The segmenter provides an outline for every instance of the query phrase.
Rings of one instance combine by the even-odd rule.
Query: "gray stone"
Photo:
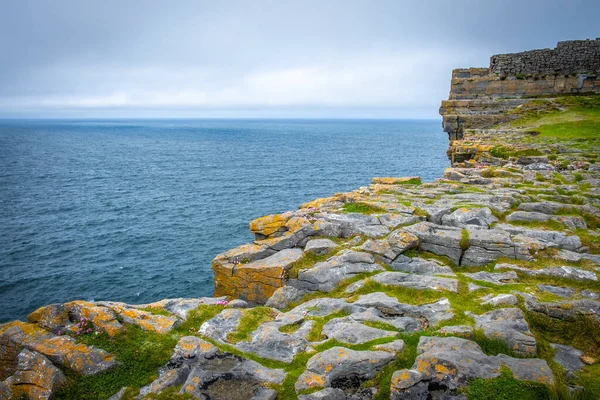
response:
[[[306,338],[314,325],[314,321],[304,321],[296,322],[299,326],[297,331],[290,333],[285,333],[278,330],[283,326],[287,325],[286,320],[281,318],[274,321],[261,324],[252,334],[248,342],[240,342],[235,346],[242,351],[252,353],[260,357],[288,363],[292,362],[294,357],[299,353],[305,350],[308,344]]]
[[[385,314],[377,308],[368,308],[363,311],[352,312],[351,318],[356,321],[362,322],[367,321],[385,323],[393,326],[397,329],[403,332],[412,332],[422,329],[421,323],[418,319],[413,317],[397,316],[394,314]]]
[[[575,294],[575,289],[572,288],[555,286],[550,285],[538,284],[537,287],[539,290],[551,293],[561,297],[571,297]]]
[[[228,307],[231,308],[248,308],[249,306],[249,304],[244,300],[239,299],[235,299],[233,300],[228,302]]]
[[[582,290],[580,293],[581,296],[593,299],[595,300],[600,298],[600,293],[591,291],[589,290]]]
[[[298,289],[295,287],[290,285],[286,285],[277,289],[265,304],[265,306],[280,309],[284,309],[290,304],[295,302],[301,300],[304,295],[309,292],[302,290]]]
[[[509,294],[501,294],[494,297],[493,298],[491,294],[482,298],[483,302],[482,304],[495,306],[507,304],[510,305],[517,305],[517,299],[515,295]]]
[[[498,219],[494,216],[489,208],[469,208],[461,207],[453,212],[442,217],[442,224],[445,225],[457,227],[475,226],[489,228],[494,223],[498,222]]]
[[[582,244],[580,238],[574,235],[568,235],[563,232],[555,231],[534,229],[523,227],[519,227],[508,224],[498,224],[494,228],[503,230],[512,235],[521,235],[525,237],[538,240],[547,244],[548,247],[556,247],[567,250],[578,251],[582,248]]]
[[[391,352],[396,353],[401,353],[404,351],[405,345],[404,341],[401,339],[399,339],[394,341],[382,344],[377,345],[373,347],[374,350],[378,350]]]
[[[427,222],[422,222],[405,228],[404,229],[416,235],[420,241],[420,249],[424,251],[429,251],[435,254],[446,256],[458,265],[460,261],[462,253],[459,244],[461,236],[461,228],[442,226]]]
[[[351,251],[347,251],[339,255],[331,258],[324,262],[316,263],[313,268],[298,271],[298,279],[291,283],[299,289],[314,291],[329,292],[335,289],[340,282],[357,274],[368,272],[382,271],[384,268],[374,262],[373,256],[367,253]]]
[[[323,255],[328,253],[337,247],[336,243],[329,239],[313,239],[308,241],[305,247],[304,252],[316,255]]]
[[[349,388],[358,389],[361,383],[374,377],[381,369],[395,358],[395,354],[385,351],[356,351],[341,347],[334,347],[312,357],[307,363],[305,372],[299,377],[295,385],[296,392],[314,387],[318,387]]]
[[[397,271],[414,274],[425,275],[445,274],[454,276],[455,274],[450,267],[436,260],[428,260],[420,258],[411,258],[401,255],[394,260],[395,261],[391,264],[391,268]]]
[[[537,343],[526,322],[522,311],[517,308],[501,308],[486,313],[479,316],[475,315],[476,328],[482,329],[484,333],[488,338],[501,340],[509,346],[516,353],[523,356],[531,356],[537,354]]]
[[[391,229],[396,229],[397,227],[411,225],[419,222],[422,220],[418,217],[413,215],[395,214],[386,214],[378,217],[378,218],[382,224]]]
[[[345,290],[346,293],[353,293],[361,289],[365,285],[366,281],[366,279],[362,279],[349,285],[348,286]]]
[[[469,293],[473,292],[477,290],[486,290],[487,288],[471,283],[468,283],[468,284],[467,288]]]
[[[440,291],[441,290],[446,290],[458,293],[458,282],[456,279],[424,275],[408,274],[401,272],[386,271],[376,275],[371,279],[377,282],[383,284],[394,286],[399,286],[422,290],[427,289]]]
[[[546,163],[534,163],[524,166],[522,170],[533,171],[554,171],[556,170],[554,166],[550,164]]]
[[[545,222],[552,218],[548,215],[543,213],[535,212],[515,211],[507,216],[505,220],[512,222]]]
[[[366,326],[356,321],[350,316],[348,317],[340,318],[336,318],[329,321],[323,326],[322,332],[327,338],[331,338],[343,343],[352,344],[362,344],[377,339],[394,336],[398,333]]]
[[[464,336],[468,338],[472,336],[473,334],[473,329],[471,326],[463,325],[458,325],[454,326],[447,326],[443,327],[438,331],[441,333],[446,335],[450,335],[454,336],[455,335]]]
[[[340,226],[342,237],[349,237],[355,234],[360,234],[372,238],[376,238],[384,236],[389,232],[388,228],[384,225],[382,225],[379,219],[375,216],[352,213],[344,214],[323,214],[322,216],[326,221],[334,223]]]
[[[202,305],[215,305],[227,300],[226,295],[221,297],[213,297],[191,298],[183,298],[165,299],[154,303],[132,306],[130,307],[143,308],[159,308],[169,312],[184,320],[187,319],[187,316],[190,311],[195,309]]]
[[[495,270],[510,269],[521,272],[526,275],[535,276],[543,275],[546,276],[551,276],[580,281],[597,281],[598,279],[594,272],[568,266],[546,268],[535,270],[517,266],[516,265],[503,263],[495,265]]]
[[[553,318],[571,321],[582,316],[591,316],[600,321],[600,302],[593,300],[586,299],[561,302],[538,302],[530,295],[524,293],[525,303],[527,310],[540,313],[545,314]]]
[[[447,299],[442,299],[434,303],[426,304],[418,306],[400,303],[397,299],[380,292],[376,292],[360,296],[358,300],[351,304],[355,307],[364,308],[374,308],[380,311],[387,317],[410,317],[425,320],[431,326],[435,325],[441,321],[451,319],[454,315],[451,311],[450,304]]]
[[[480,266],[496,260],[501,257],[505,257],[524,260],[532,260],[528,248],[521,246],[513,241],[508,233],[499,229],[478,229],[469,231],[469,247],[465,250],[459,265],[470,266]]]
[[[311,394],[303,395],[298,396],[298,400],[347,400],[347,396],[343,390],[338,388],[332,388],[330,387]]]
[[[555,351],[554,361],[561,365],[565,371],[568,377],[574,377],[574,373],[586,365],[579,359],[585,354],[579,350],[569,346],[558,344],[551,344]]]
[[[200,334],[221,343],[225,343],[229,333],[236,331],[241,318],[242,312],[238,309],[225,309],[211,319],[202,324],[199,330]]]
[[[119,391],[107,399],[108,400],[121,400],[123,397],[127,389],[127,387],[122,387]]]
[[[473,273],[464,273],[464,276],[474,280],[478,280],[499,285],[514,283],[519,281],[517,274],[513,271],[502,273],[491,273],[483,271]]]

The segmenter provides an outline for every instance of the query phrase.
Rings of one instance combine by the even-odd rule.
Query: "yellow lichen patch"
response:
[[[435,371],[439,374],[443,375],[444,376],[452,376],[456,374],[456,369],[449,368],[441,364],[436,364],[434,367]]]
[[[302,376],[303,381],[306,386],[313,387],[323,387],[325,383],[324,377],[322,376],[309,371],[306,371]]]
[[[265,216],[258,218],[254,220],[250,223],[250,231],[253,233],[257,233],[261,234],[265,236],[269,236],[283,228],[290,217],[290,213],[286,213],[284,214],[277,214]]]
[[[417,370],[422,373],[427,374],[425,375],[429,376],[431,375],[430,371],[431,365],[429,361],[428,360],[420,359],[418,360],[417,361]]]

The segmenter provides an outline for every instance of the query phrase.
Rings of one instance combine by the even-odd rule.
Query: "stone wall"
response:
[[[461,140],[465,129],[489,129],[517,117],[510,111],[527,103],[533,98],[550,97],[558,95],[600,93],[600,39],[559,42],[556,49],[543,49],[511,54],[492,55],[489,68],[479,68],[457,69],[453,70],[449,99],[442,102],[440,113],[443,117],[443,130],[449,134],[450,140]]]
[[[557,74],[569,75],[574,74],[595,74],[600,73],[600,38],[593,40],[560,41],[555,49],[543,49],[510,54],[493,55],[490,60],[490,72],[497,75],[504,76],[526,75]]]

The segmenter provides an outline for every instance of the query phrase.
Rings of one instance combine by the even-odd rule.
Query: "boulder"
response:
[[[30,399],[50,399],[56,390],[62,385],[66,383],[66,379],[62,371],[52,364],[50,360],[41,354],[37,352],[24,349],[19,353],[17,371],[4,382],[11,387],[12,394],[18,398],[24,397]]]
[[[329,239],[323,239],[313,239],[307,242],[305,247],[304,252],[320,256],[326,254],[330,252],[337,247],[336,243]]]
[[[111,337],[116,335],[121,330],[122,326],[117,318],[117,314],[109,308],[100,306],[90,302],[80,301],[74,301],[63,304],[53,304],[40,308],[28,315],[28,320],[38,325],[55,333],[61,332],[65,333],[69,332],[74,333],[78,330],[76,326],[80,321],[82,317],[88,320],[93,324],[95,330],[105,332]]]
[[[319,387],[326,388],[331,387],[349,390],[354,389],[358,389],[363,382],[374,377],[383,367],[395,359],[395,354],[385,351],[358,351],[352,350],[342,347],[333,347],[310,358],[307,363],[305,372],[301,374],[296,383],[295,388],[297,392],[311,388]]]
[[[221,343],[225,343],[229,333],[236,331],[242,315],[242,312],[238,309],[225,309],[215,316],[202,324],[198,332],[202,335]]]
[[[295,286],[287,285],[277,289],[267,301],[264,306],[280,309],[280,310],[286,308],[289,304],[300,300],[308,292],[303,290],[297,289]]]
[[[294,263],[301,259],[303,255],[302,249],[296,248],[292,249],[286,249],[278,252],[265,258],[253,261],[246,264],[241,263],[237,264],[232,263],[220,264],[213,262],[213,271],[215,275],[215,296],[220,296],[225,295],[245,300],[251,303],[264,304],[278,288],[284,286],[285,280],[285,273],[292,267]]]
[[[498,222],[498,220],[492,213],[490,209],[486,207],[480,208],[473,208],[461,207],[449,214],[444,215],[442,218],[442,224],[450,226],[458,227],[477,226],[475,227],[489,228],[494,223]]]
[[[555,344],[551,343],[551,347],[554,349],[555,353],[553,358],[555,362],[561,365],[566,374],[568,378],[575,378],[575,373],[586,365],[581,361],[581,357],[585,354],[583,352],[570,346],[563,345],[559,344]]]

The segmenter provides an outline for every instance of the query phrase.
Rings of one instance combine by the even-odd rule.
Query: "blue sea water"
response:
[[[401,120],[31,120],[0,120],[0,321],[22,318],[39,306],[78,299],[145,303],[169,297],[194,297],[211,295],[213,291],[211,260],[217,253],[253,240],[247,228],[249,221],[259,216],[295,209],[303,202],[368,185],[373,176],[419,175],[429,181],[440,176],[448,163],[445,153],[448,143],[438,121]]]

